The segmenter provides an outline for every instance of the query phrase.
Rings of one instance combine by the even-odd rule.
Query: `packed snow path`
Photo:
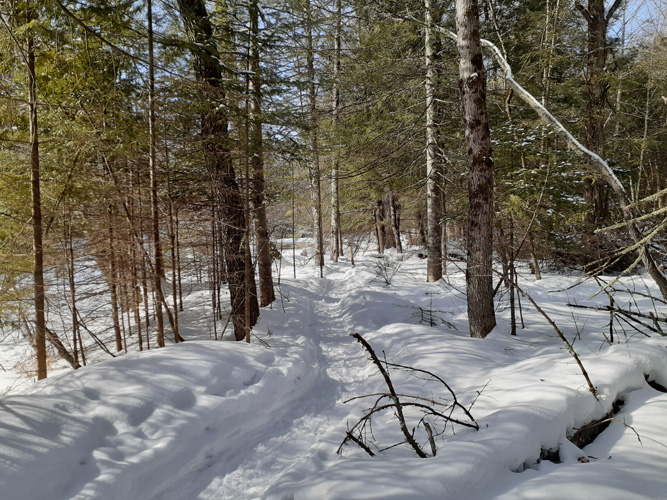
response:
[[[447,283],[425,284],[422,262],[408,259],[390,287],[375,279],[372,255],[352,269],[346,263],[327,267],[325,279],[316,278],[314,268],[302,269],[299,280],[283,280],[280,298],[263,314],[254,332],[270,345],[206,341],[191,341],[164,349],[130,355],[46,380],[19,394],[0,397],[0,498],[5,499],[257,499],[275,500],[350,499],[584,499],[597,498],[645,500],[664,497],[667,481],[661,465],[667,460],[666,395],[646,386],[645,374],[667,386],[667,351],[664,338],[625,337],[624,343],[608,346],[602,337],[608,315],[592,313],[574,323],[565,300],[586,300],[595,290],[585,287],[565,297],[548,290],[563,290],[575,280],[556,276],[524,284],[573,340],[599,392],[599,402],[590,395],[574,362],[539,316],[524,308],[527,326],[516,338],[507,335],[506,310],[499,309],[499,327],[485,341],[467,337],[461,273],[450,276]],[[346,448],[342,457],[335,454],[346,430],[370,404],[364,400],[342,403],[352,397],[384,390],[382,379],[349,333],[360,333],[390,359],[432,371],[447,380],[466,406],[476,400],[473,412],[481,427],[479,432],[460,428],[438,438],[438,457],[421,460],[408,447],[393,448],[372,458],[356,447]],[[619,396],[626,402],[617,418],[634,427],[634,431],[615,421],[592,445],[582,451],[568,443],[566,433],[605,414]],[[400,441],[392,414],[379,418],[373,435],[384,444]],[[406,393],[421,394],[425,382],[394,370],[394,382]],[[562,464],[538,463],[541,449],[560,449]],[[193,308],[182,316],[192,339],[197,318]],[[437,320],[435,326],[424,324],[425,310]]]
[[[311,353],[312,372],[297,382],[307,388],[299,401],[286,411],[285,416],[277,421],[272,416],[263,432],[263,442],[243,452],[235,470],[225,475],[217,474],[199,498],[222,499],[250,499],[260,497],[270,484],[299,462],[307,463],[330,456],[331,443],[322,439],[334,431],[335,439],[342,439],[340,432],[335,433],[349,414],[349,409],[341,403],[364,390],[366,378],[372,371],[359,347],[349,335],[354,329],[347,306],[359,283],[349,280],[349,273],[331,273],[325,278],[309,278],[297,287],[288,285],[282,286],[283,303],[275,303],[273,311],[264,311],[258,330],[266,328],[283,330],[279,332],[272,331],[272,337],[264,337],[272,347],[290,351],[289,339],[303,339]],[[287,321],[281,324],[280,316],[286,314],[279,310],[285,306]]]

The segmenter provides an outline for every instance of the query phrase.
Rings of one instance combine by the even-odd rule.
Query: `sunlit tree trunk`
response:
[[[35,346],[37,362],[37,379],[47,378],[46,349],[45,295],[43,269],[43,238],[41,200],[40,169],[39,142],[38,134],[37,93],[35,63],[34,41],[32,36],[29,36],[27,46],[28,80],[29,108],[29,130],[31,177],[31,210],[33,234],[33,251],[34,263],[33,270],[35,317]]]
[[[164,336],[164,320],[162,312],[163,302],[162,286],[163,266],[162,248],[160,238],[160,225],[158,199],[157,161],[156,154],[155,105],[154,47],[153,38],[152,0],[147,0],[147,13],[149,60],[149,90],[148,94],[149,116],[149,164],[151,204],[152,227],[154,258],[153,280],[155,295],[155,305],[157,328],[157,347],[164,347],[165,343]]]
[[[216,203],[223,222],[226,276],[229,286],[235,336],[236,340],[244,340],[246,329],[245,261],[246,257],[243,247],[244,231],[246,225],[243,202],[228,144],[229,140],[228,119],[225,108],[218,106],[201,114],[201,136],[207,170],[213,182]],[[202,89],[212,94],[220,102],[225,95],[220,64],[220,56],[213,34],[213,28],[203,0],[178,0],[178,6],[190,40],[196,77],[202,85]],[[250,294],[250,302],[249,327],[253,326],[259,316],[259,307],[255,288],[254,273],[251,269],[249,286]]]
[[[272,262],[265,201],[265,183],[262,135],[262,116],[261,71],[258,39],[259,35],[258,9],[257,0],[252,0],[249,5],[250,34],[251,38],[249,55],[250,75],[248,82],[249,89],[250,135],[250,148],[252,171],[252,192],[253,212],[257,242],[257,253],[261,306],[267,306],[275,300],[275,295],[272,274]]]
[[[340,214],[339,181],[340,163],[338,151],[334,151],[332,161],[331,186],[331,258],[333,262],[337,262],[343,251],[342,244],[342,236]],[[340,103],[340,86],[339,81],[340,77],[341,57],[341,0],[336,0],[336,9],[333,64],[333,90],[332,109],[334,128],[338,125],[339,121]]]
[[[480,38],[477,0],[456,0],[456,10],[457,42],[459,54],[460,90],[461,90],[469,171],[468,178],[469,211],[468,222],[467,265],[466,271],[467,303],[471,337],[486,337],[496,325],[493,298],[492,266],[493,232],[493,164],[488,119],[486,107],[486,73],[483,63]]]
[[[427,282],[433,282],[442,278],[442,233],[440,225],[441,213],[440,190],[438,185],[437,144],[435,88],[437,77],[435,66],[436,50],[435,46],[436,40],[434,25],[432,0],[425,0],[425,52],[426,74],[425,84],[426,96],[426,157],[427,199]]]
[[[320,277],[323,276],[324,257],[323,242],[322,211],[319,146],[319,139],[317,117],[317,95],[315,78],[313,32],[313,20],[310,0],[305,0],[306,27],[306,69],[308,81],[308,89],[307,94],[310,119],[310,138],[311,160],[310,168],[311,194],[313,202],[314,236],[315,236],[316,254],[315,263],[320,267]]]

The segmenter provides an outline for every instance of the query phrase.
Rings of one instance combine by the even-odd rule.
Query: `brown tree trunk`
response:
[[[393,225],[391,210],[391,202],[392,204],[390,193],[386,191],[383,201],[383,207],[382,205],[383,213],[383,220],[385,221],[383,226],[384,234],[384,239],[385,243],[384,246],[385,250],[396,247],[393,229],[392,225]]]
[[[400,206],[396,202],[396,197],[390,192],[389,197],[390,216],[392,231],[396,248],[398,253],[403,253],[403,250],[400,238],[400,233],[399,210]]]
[[[434,12],[432,0],[425,0],[425,54],[426,76],[425,82],[426,98],[426,159],[427,201],[427,282],[437,281],[442,278],[442,234],[440,225],[441,213],[440,191],[438,184],[438,175],[439,169],[436,151],[437,147],[436,108],[435,90],[437,78],[435,64],[437,55],[436,46],[436,39],[434,27]]]
[[[265,201],[265,187],[264,164],[262,137],[262,118],[261,73],[258,38],[259,34],[258,9],[257,0],[252,0],[249,5],[249,15],[251,40],[249,52],[250,76],[248,83],[249,88],[250,138],[252,173],[252,194],[253,212],[257,242],[257,255],[259,274],[260,298],[262,307],[267,306],[275,300],[275,295],[272,274],[272,262]]]
[[[75,263],[73,245],[73,238],[71,226],[71,214],[69,214],[68,219],[65,223],[64,228],[64,236],[67,256],[66,256],[68,280],[71,304],[72,326],[72,346],[74,363],[78,365],[79,355],[79,347],[81,350],[81,359],[85,365],[85,354],[83,349],[83,345],[78,342],[81,336],[76,301],[75,273],[74,268]]]
[[[427,243],[426,238],[426,231],[425,233],[423,214],[420,209],[417,213],[417,222],[418,244],[419,246],[426,247]]]
[[[169,192],[169,209],[168,213],[169,221],[169,234],[171,258],[171,269],[172,291],[173,317],[173,323],[172,328],[174,332],[175,341],[177,344],[180,340],[178,317],[178,301],[177,278],[176,249],[176,231],[174,219],[174,203]]]
[[[117,351],[120,352],[123,348],[123,341],[120,326],[118,299],[118,284],[116,262],[116,257],[112,213],[112,206],[108,207],[108,236],[109,250],[108,254],[109,274],[109,284],[111,299],[112,317]]]
[[[606,81],[605,74],[609,49],[607,43],[607,32],[610,19],[622,3],[622,0],[616,0],[606,13],[604,0],[589,0],[586,8],[577,0],[574,5],[581,13],[587,23],[588,31],[588,44],[586,77],[586,135],[585,146],[604,159],[604,130],[605,120],[604,113],[606,105],[609,85]],[[601,226],[609,216],[608,203],[608,187],[604,179],[596,178],[587,178],[585,186],[585,198],[589,205],[589,210],[586,216],[586,221],[593,229]]]
[[[180,222],[178,209],[175,214],[175,221],[176,243],[176,258],[177,274],[178,286],[179,308],[180,312],[184,310],[183,302],[182,279],[182,273],[180,253],[180,234],[179,230]]]
[[[37,96],[34,43],[32,35],[28,39],[27,48],[29,111],[29,131],[31,174],[31,213],[33,233],[33,256],[34,260],[33,269],[35,317],[35,347],[37,362],[37,379],[41,380],[47,377],[46,350],[45,292],[43,270],[43,237],[41,203],[40,166],[37,112]]]
[[[477,0],[456,0],[456,22],[458,37],[459,66],[460,76],[459,84],[462,96],[463,111],[469,170],[468,186],[469,204],[466,278],[468,312],[471,336],[483,338],[489,334],[496,324],[493,299],[492,266],[493,232],[493,165],[488,118],[486,108],[486,73],[483,63],[480,38]]]
[[[529,239],[531,248],[530,252],[531,262],[532,271],[535,276],[535,280],[541,280],[541,274],[538,260],[536,255],[534,241],[533,233],[529,233]]]
[[[446,192],[445,190],[446,186],[443,174],[443,182],[441,188],[441,193],[440,197],[441,205],[441,214],[442,218],[441,231],[441,244],[442,266],[442,272],[443,276],[447,274],[447,256],[448,248],[447,250],[448,240],[448,229],[446,220],[447,211],[446,196]]]
[[[155,302],[155,310],[157,326],[157,344],[159,348],[165,346],[164,333],[164,320],[162,312],[163,294],[161,282],[164,273],[162,251],[160,236],[158,196],[157,161],[156,155],[155,104],[154,88],[155,84],[154,71],[154,59],[152,7],[152,0],[147,0],[147,13],[149,60],[149,91],[148,95],[149,115],[149,164],[153,245],[154,255],[153,284],[156,297]]]
[[[378,249],[378,253],[384,254],[385,248],[385,235],[383,213],[383,204],[382,200],[377,200],[376,205],[374,209],[374,215],[376,236]]]
[[[229,287],[235,336],[237,340],[244,340],[246,327],[245,300],[245,253],[242,247],[244,238],[245,218],[241,194],[228,144],[229,140],[228,118],[225,110],[219,106],[202,114],[201,119],[201,135],[207,169],[214,185],[216,202],[224,225],[224,254],[227,278]],[[191,41],[191,49],[197,80],[202,84],[204,92],[212,94],[216,102],[222,101],[225,94],[223,86],[221,67],[219,63],[220,57],[213,34],[213,28],[203,0],[178,0],[178,5],[188,36]],[[259,316],[259,307],[255,288],[254,273],[251,269],[249,324],[253,326]]]

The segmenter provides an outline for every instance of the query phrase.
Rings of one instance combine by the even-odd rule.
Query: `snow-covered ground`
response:
[[[279,300],[262,312],[252,344],[210,340],[202,307],[211,300],[205,291],[193,290],[187,298],[181,332],[188,342],[157,350],[129,354],[74,371],[64,369],[48,380],[33,384],[15,384],[12,392],[0,397],[0,499],[264,499],[279,500],[345,499],[667,499],[667,426],[667,395],[648,386],[645,377],[667,387],[667,338],[616,329],[617,343],[607,344],[609,313],[567,308],[566,302],[608,304],[605,294],[588,301],[598,285],[588,282],[571,289],[579,277],[547,274],[537,283],[526,273],[520,283],[572,341],[597,389],[597,399],[590,392],[578,366],[552,328],[524,299],[521,306],[526,327],[510,337],[506,296],[498,305],[498,326],[486,340],[468,337],[463,274],[452,264],[448,278],[433,284],[425,284],[425,261],[413,256],[403,262],[388,286],[379,276],[377,256],[358,256],[355,269],[346,260],[326,266],[324,279],[312,265],[298,267],[298,279],[291,279],[291,262],[283,262]],[[432,372],[446,381],[478,423],[479,430],[454,424],[436,437],[437,456],[419,459],[406,444],[378,452],[404,439],[392,410],[374,416],[372,428],[374,458],[351,442],[336,453],[346,433],[378,398],[354,397],[387,392],[383,378],[351,333],[361,333],[382,359]],[[397,392],[442,402],[452,397],[438,385],[404,370],[389,370]],[[624,401],[621,410],[595,442],[581,451],[567,440],[576,429],[607,414],[618,399]],[[429,456],[432,452],[418,415],[406,410],[408,426]],[[614,297],[621,306],[633,300],[646,311],[653,310],[648,298],[619,293]],[[647,286],[638,276],[621,279],[623,285],[644,293]],[[561,464],[539,459],[543,450],[559,451]]]

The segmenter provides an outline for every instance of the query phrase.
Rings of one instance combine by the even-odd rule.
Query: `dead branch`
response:
[[[435,446],[434,436],[445,432],[448,422],[477,430],[479,426],[468,410],[459,403],[454,392],[444,380],[431,372],[424,370],[380,360],[371,347],[360,335],[355,333],[350,335],[358,340],[370,355],[373,362],[378,368],[383,376],[390,392],[381,392],[357,396],[349,399],[345,402],[372,397],[376,398],[371,408],[367,409],[362,417],[347,431],[346,436],[338,448],[337,453],[341,453],[343,446],[349,441],[355,442],[366,451],[369,455],[374,456],[368,444],[368,439],[364,438],[368,425],[372,436],[372,417],[377,414],[389,410],[393,410],[399,422],[404,440],[381,450],[388,449],[406,443],[410,444],[420,458],[426,458],[426,454],[414,439],[414,428],[410,433],[403,412],[404,408],[409,407],[421,412],[422,416],[417,426],[423,424],[434,456],[436,451]],[[388,373],[388,368],[393,367],[426,374],[434,381],[439,381],[447,388],[453,399],[454,403],[445,403],[443,399],[430,398],[399,393],[395,389]],[[445,421],[444,429],[441,433],[435,434],[430,423],[426,421],[428,416],[432,416],[434,421]],[[453,412],[459,408],[470,421],[454,417]],[[435,410],[434,406],[443,410]]]
[[[368,352],[372,360],[380,371],[386,383],[396,407],[396,414],[402,431],[407,441],[415,451],[420,458],[426,458],[426,455],[416,442],[413,437],[408,431],[399,398],[394,389],[391,379],[373,350],[369,344],[358,334],[355,333],[350,335],[361,343]]]
[[[533,306],[548,322],[566,346],[570,354],[572,355],[580,369],[588,385],[589,390],[597,400],[596,389],[592,383],[587,372],[572,345],[555,323],[534,300],[531,296],[524,291],[516,284],[516,287],[520,294],[528,299]]]
[[[569,303],[565,305],[570,307],[594,310],[599,311],[612,312],[624,315],[625,316],[631,316],[638,317],[664,323],[667,323],[667,318],[663,317],[659,317],[651,314],[647,314],[638,312],[630,311],[610,306],[589,306]]]

